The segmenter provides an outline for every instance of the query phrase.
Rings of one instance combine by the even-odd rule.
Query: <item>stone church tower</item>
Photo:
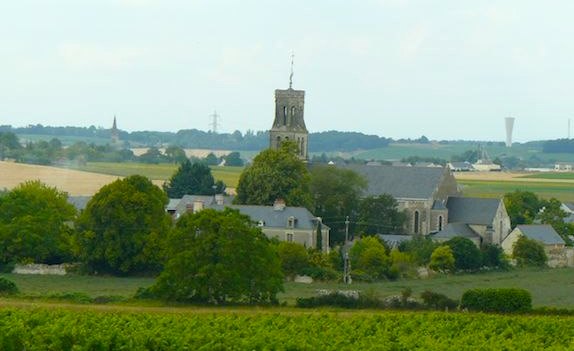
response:
[[[308,131],[306,128],[304,120],[304,101],[305,91],[292,89],[293,65],[293,57],[292,55],[290,80],[288,90],[283,90],[279,89],[275,90],[275,117],[273,125],[270,131],[270,149],[278,149],[283,141],[291,141],[298,145],[299,151],[299,158],[303,160],[308,160]]]
[[[117,128],[117,125],[116,116],[114,115],[113,125],[111,131],[111,142],[113,146],[118,146],[120,141],[119,138],[119,132]]]

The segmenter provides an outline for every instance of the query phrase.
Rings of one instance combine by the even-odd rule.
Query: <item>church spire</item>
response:
[[[291,65],[289,81],[289,89],[292,89],[292,81],[294,73],[293,71],[294,59],[294,53],[292,50],[291,55]]]

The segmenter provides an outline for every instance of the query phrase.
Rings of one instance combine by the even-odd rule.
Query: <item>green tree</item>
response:
[[[504,194],[504,203],[508,214],[511,220],[512,227],[521,224],[531,224],[540,210],[543,206],[542,202],[533,192],[516,190],[516,191]]]
[[[296,243],[288,242],[279,242],[277,246],[277,250],[279,257],[281,261],[281,265],[283,272],[286,276],[293,276],[298,274],[302,274],[304,269],[308,267],[309,263],[309,255],[306,248],[302,245]]]
[[[210,169],[205,163],[197,162],[192,164],[189,160],[187,160],[181,164],[176,172],[172,176],[168,182],[164,183],[163,187],[169,198],[180,198],[186,195],[210,195],[222,193],[225,189],[225,185],[220,181],[215,182]]]
[[[376,237],[364,237],[356,242],[350,250],[349,255],[351,262],[351,266],[354,272],[359,271],[366,274],[373,279],[381,279],[388,276],[391,266],[391,259],[387,254],[384,246]]]
[[[458,270],[476,270],[480,268],[482,264],[482,260],[481,253],[478,247],[470,240],[466,238],[462,237],[455,237],[444,243],[448,245],[451,249],[455,259],[455,268]]]
[[[547,258],[543,245],[539,242],[535,240],[530,239],[524,236],[520,236],[513,246],[512,255],[516,262],[519,267],[531,266],[542,267],[546,266]]]
[[[497,268],[503,269],[508,268],[509,264],[503,250],[500,246],[492,244],[485,244],[481,246],[482,265],[486,267]]]
[[[542,209],[537,213],[536,218],[538,220],[543,224],[551,225],[562,238],[564,241],[570,245],[572,245],[572,241],[570,240],[569,236],[574,235],[574,226],[571,224],[564,221],[568,215],[561,207],[562,203],[558,200],[554,198],[550,198],[552,199],[542,201]]]
[[[95,273],[105,273],[125,275],[140,272],[152,272],[160,270],[163,259],[161,254],[165,237],[169,230],[171,220],[164,210],[168,200],[164,192],[145,177],[135,175],[111,183],[103,187],[91,199],[77,221],[78,234],[76,241],[76,248],[78,257],[88,270]]]
[[[220,160],[214,153],[210,152],[205,158],[204,160],[207,165],[210,166],[217,166],[220,162]]]
[[[436,248],[433,252],[431,256],[430,261],[429,268],[436,271],[447,272],[451,272],[455,267],[455,258],[453,255],[452,249],[448,245],[443,245]]]
[[[159,149],[155,147],[151,147],[153,148],[150,148],[143,154],[138,157],[139,161],[143,163],[154,164],[162,163],[168,161],[168,159],[165,155],[161,153]]]
[[[366,180],[352,170],[339,168],[329,165],[318,165],[312,167],[310,173],[311,177],[310,188],[311,194],[314,201],[314,214],[319,217],[331,228],[330,236],[331,246],[344,242],[345,224],[344,223],[346,216],[353,216],[359,205],[361,195],[366,186]]]
[[[241,158],[239,152],[232,152],[230,153],[224,157],[225,162],[225,166],[229,166],[240,167],[244,166],[244,162]]]
[[[65,262],[71,259],[71,253],[70,242],[72,230],[66,223],[72,220],[75,214],[75,208],[67,202],[67,194],[37,181],[29,181],[21,184],[8,193],[0,197],[0,263],[27,261],[52,264]]]
[[[269,239],[254,225],[249,217],[242,215],[237,211],[227,208],[223,211],[206,209],[195,214],[190,213],[181,217],[169,237],[168,254],[170,258],[156,282],[150,289],[152,294],[162,299],[189,302],[221,304],[227,302],[242,303],[275,302],[277,293],[283,290],[283,277],[279,258]]]
[[[296,145],[292,143],[284,142],[279,150],[267,149],[256,156],[251,166],[248,167],[241,173],[237,190],[236,203],[240,204],[261,205],[272,205],[276,199],[282,198],[286,202],[288,206],[300,206],[311,208],[312,202],[311,196],[309,191],[310,177],[306,166],[297,156],[297,150]]]
[[[165,155],[171,162],[180,164],[188,160],[184,149],[178,146],[170,145],[172,146],[167,147],[165,151]]]
[[[363,198],[360,202],[358,212],[358,231],[368,234],[401,234],[407,218],[405,213],[398,210],[398,202],[390,195],[384,194],[377,196],[370,196]]]
[[[414,235],[411,240],[402,241],[399,245],[399,250],[402,252],[410,253],[415,261],[416,265],[425,265],[429,264],[432,253],[439,245],[438,243],[434,242],[431,238],[420,235]]]

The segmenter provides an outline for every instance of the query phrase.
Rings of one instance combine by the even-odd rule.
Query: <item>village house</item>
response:
[[[483,244],[493,244],[500,245],[510,231],[511,227],[511,222],[502,199],[494,199],[463,197],[449,197],[446,204],[448,212],[449,223],[444,229],[433,235],[433,239],[440,241],[446,241],[456,236],[461,236],[469,239],[479,246]]]
[[[330,228],[322,223],[321,218],[314,216],[307,208],[286,206],[285,201],[277,200],[273,206],[239,205],[231,205],[231,198],[218,195],[214,196],[185,195],[182,199],[172,199],[166,210],[176,220],[184,214],[189,212],[196,213],[207,208],[222,210],[228,207],[236,210],[252,219],[253,223],[260,227],[262,231],[268,238],[282,241],[298,243],[308,248],[317,248],[317,233],[320,229],[322,251],[329,252]]]
[[[548,258],[548,266],[553,267],[558,267],[573,266],[574,261],[572,249],[568,250],[565,245],[565,242],[559,234],[555,231],[551,225],[543,224],[534,224],[530,225],[518,225],[505,239],[501,245],[505,253],[510,256],[512,255],[514,245],[522,235],[530,239],[535,240],[542,244]]]

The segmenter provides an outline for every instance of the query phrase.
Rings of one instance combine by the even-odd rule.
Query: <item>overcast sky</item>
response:
[[[306,90],[305,121],[310,132],[329,130],[356,131],[396,138],[426,136],[432,139],[504,140],[504,116],[516,116],[514,139],[519,141],[567,137],[568,118],[574,119],[574,1],[362,0],[217,1],[172,0],[3,0],[0,4],[0,123],[21,126],[32,124],[110,127],[116,113],[119,129],[174,131],[193,128],[208,130],[212,111],[219,112],[222,132],[270,129],[274,114],[274,89],[287,88],[291,49],[295,52],[294,88]]]

